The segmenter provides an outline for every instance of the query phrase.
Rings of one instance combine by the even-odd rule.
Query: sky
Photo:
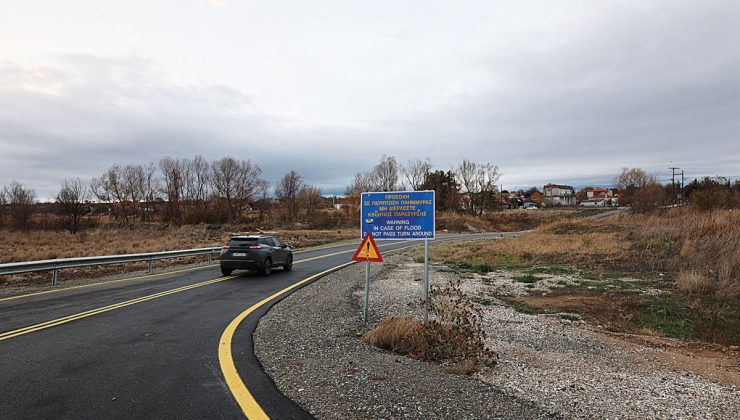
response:
[[[162,156],[185,158],[200,154],[211,160],[227,155],[257,163],[271,183],[292,169],[328,194],[342,193],[356,172],[370,170],[384,153],[403,161],[429,157],[439,169],[448,170],[464,158],[499,165],[505,190],[552,182],[579,185],[609,185],[621,167],[641,167],[663,179],[670,179],[670,166],[683,168],[687,177],[710,175],[740,176],[740,1],[701,0],[384,1],[187,0],[165,1],[78,1],[0,0],[0,186],[16,180],[35,189],[40,197],[52,197],[65,177],[93,178],[114,164],[158,162]]]

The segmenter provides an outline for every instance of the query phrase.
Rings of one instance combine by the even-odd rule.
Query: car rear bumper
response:
[[[221,260],[219,265],[223,268],[230,269],[237,269],[252,270],[261,269],[263,266],[263,262],[258,260]]]

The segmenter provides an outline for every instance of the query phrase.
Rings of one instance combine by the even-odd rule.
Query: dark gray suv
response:
[[[233,236],[222,249],[220,257],[220,265],[223,275],[228,276],[236,269],[257,270],[266,277],[271,274],[273,267],[282,266],[285,271],[291,271],[293,262],[293,254],[291,249],[273,236],[251,235],[247,236]]]

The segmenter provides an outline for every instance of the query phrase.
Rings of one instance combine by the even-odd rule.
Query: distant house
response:
[[[576,206],[576,193],[574,188],[570,186],[550,183],[544,186],[543,190],[544,196],[543,202],[546,207],[567,206]]]
[[[603,199],[612,198],[613,196],[612,190],[605,188],[587,188],[582,191],[586,194],[586,198],[590,200],[591,199]]]
[[[617,206],[618,196],[614,190],[606,188],[598,188],[590,187],[583,189],[580,193],[582,198],[584,198],[583,202],[601,202],[604,204],[596,204],[596,206],[602,205],[607,206]],[[588,205],[593,206],[594,204],[589,203]]]

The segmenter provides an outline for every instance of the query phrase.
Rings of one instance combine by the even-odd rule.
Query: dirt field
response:
[[[521,310],[533,313],[565,310],[582,314],[612,331],[658,335],[733,345],[740,344],[740,211],[731,210],[702,213],[679,209],[667,213],[652,215],[625,215],[606,220],[565,220],[545,225],[526,235],[499,241],[481,241],[462,244],[441,244],[432,249],[432,259],[469,272],[490,273],[508,270],[515,273],[515,282],[538,292],[546,292],[548,296],[532,295],[506,299]],[[577,275],[577,281],[557,283],[552,290],[539,289],[549,275]]]

